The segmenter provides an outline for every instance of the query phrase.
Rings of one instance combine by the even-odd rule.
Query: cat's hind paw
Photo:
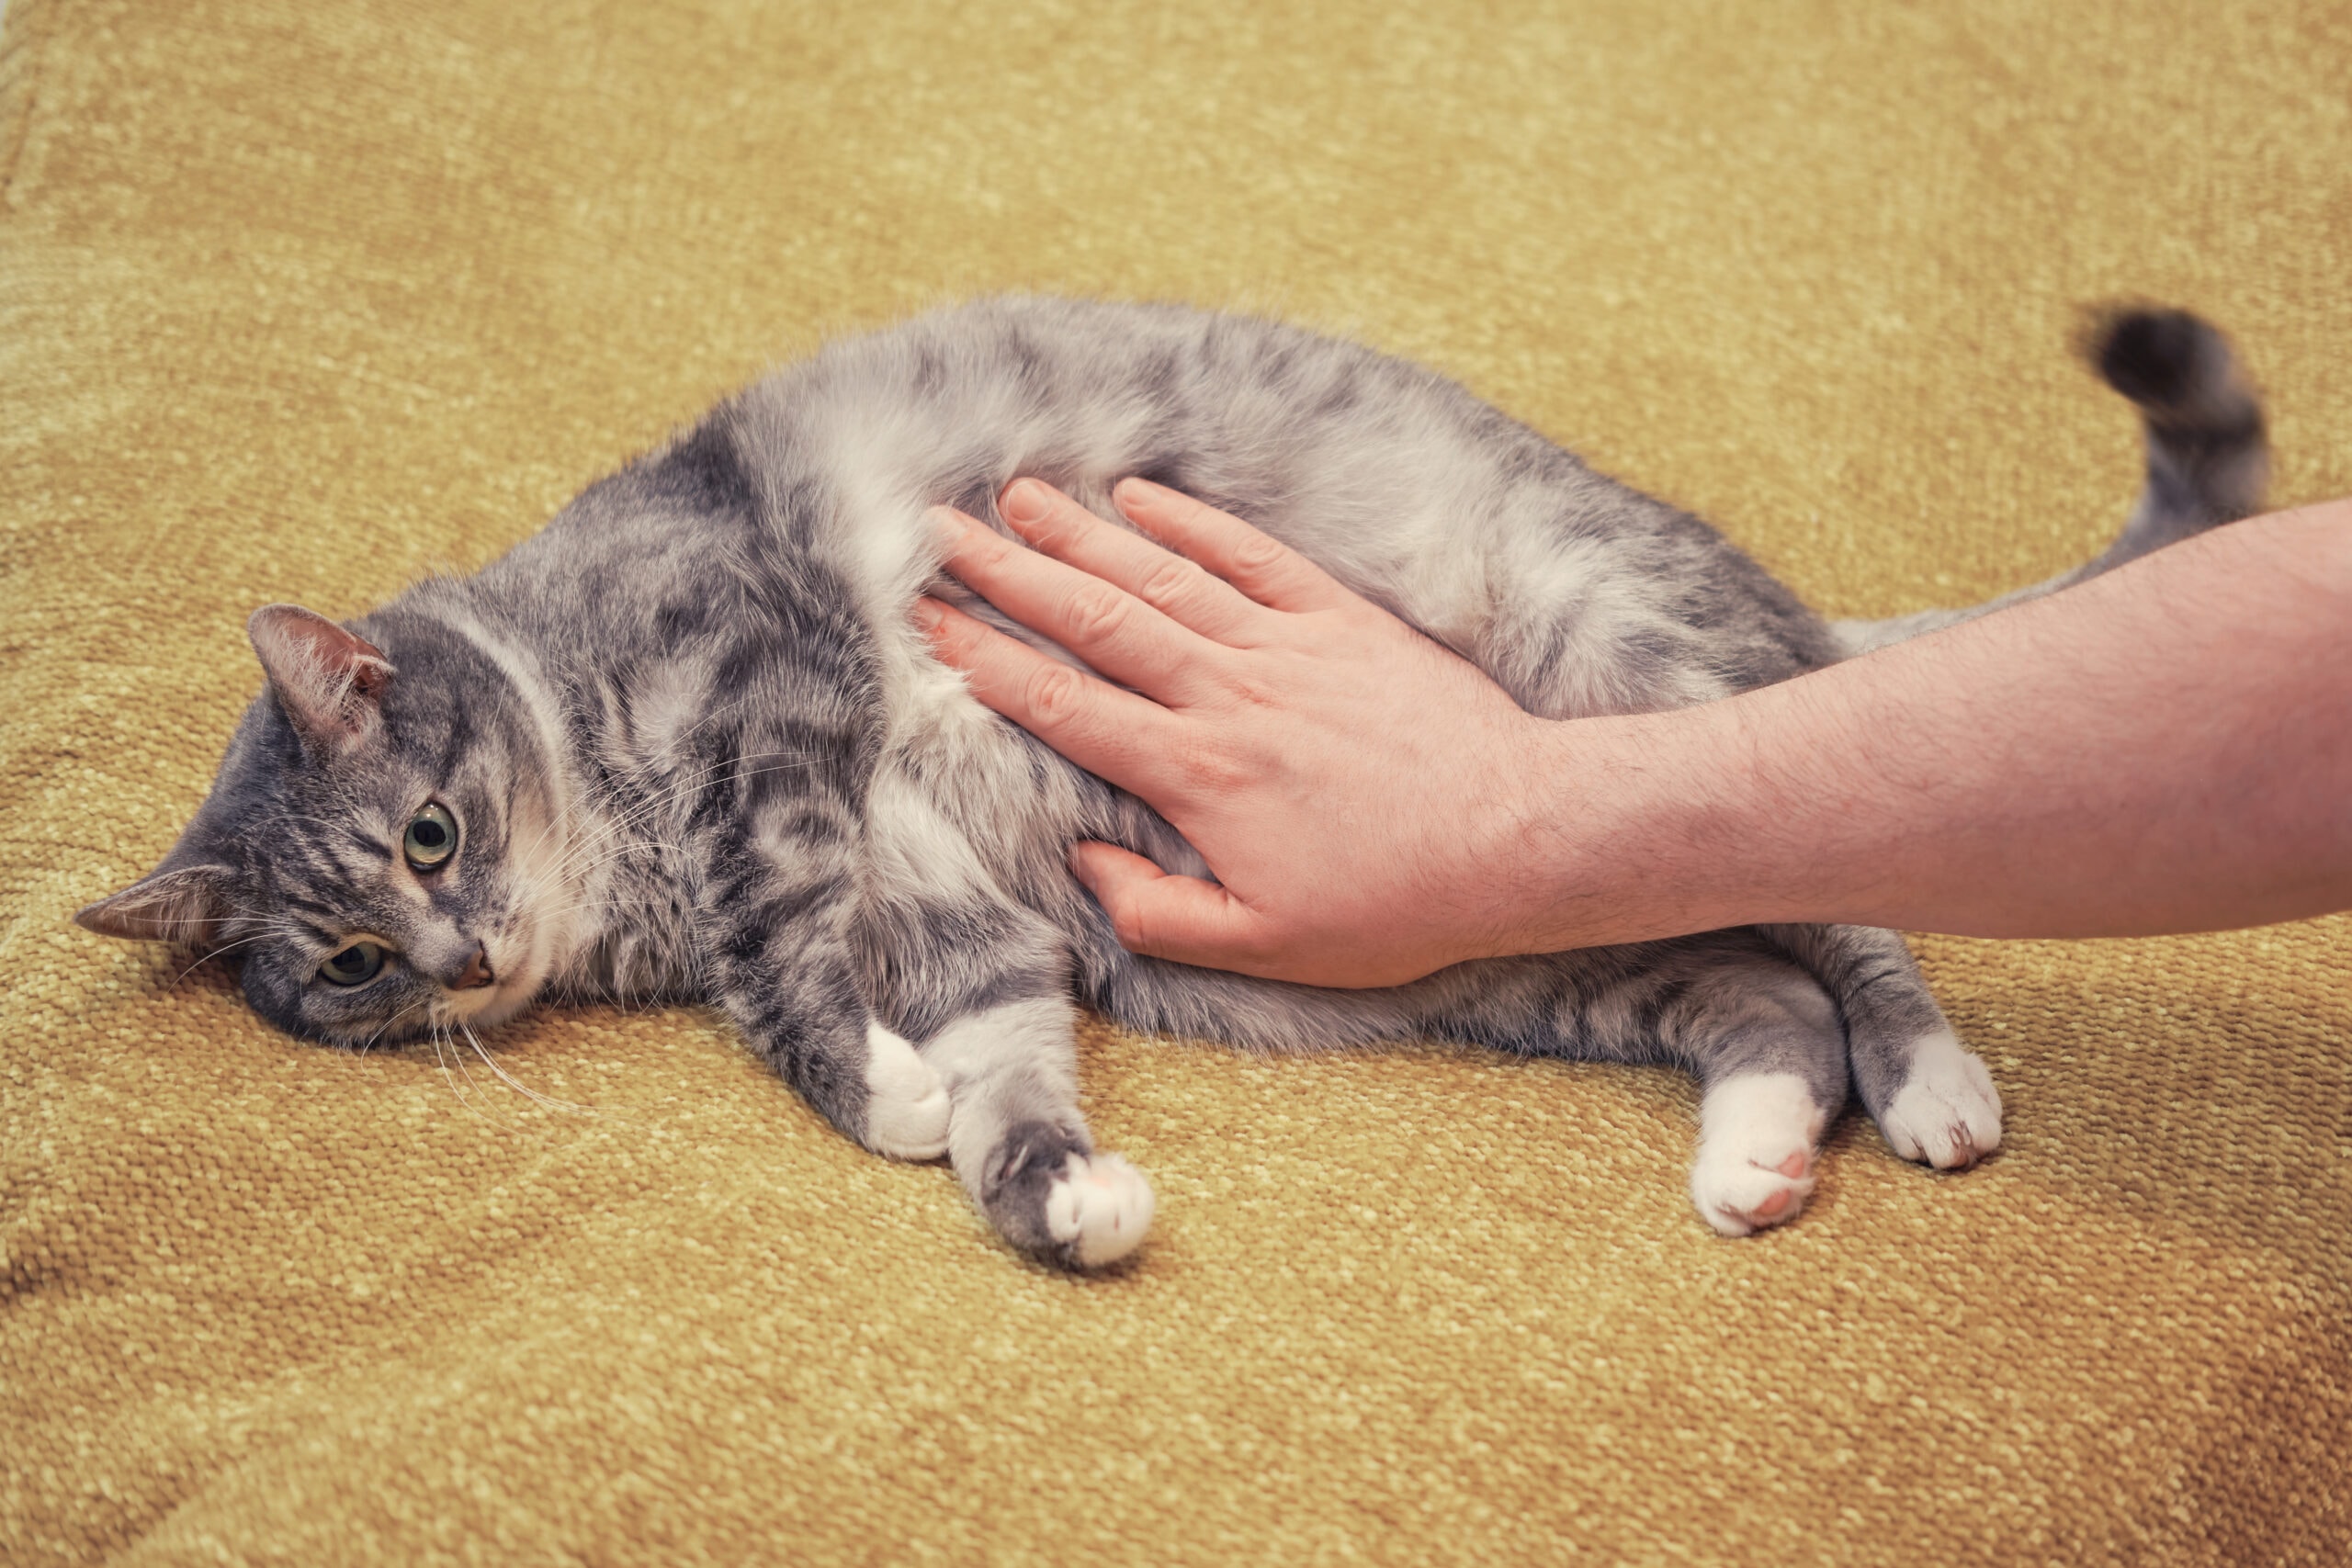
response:
[[[1721,1235],[1738,1237],[1790,1222],[1801,1213],[1815,1186],[1816,1145],[1827,1116],[1802,1078],[1791,1074],[1738,1075],[1710,1086],[1702,1103],[1701,1144],[1691,1170],[1691,1196],[1700,1214]]]
[[[1928,1037],[1914,1047],[1909,1075],[1876,1120],[1888,1144],[1900,1156],[1942,1169],[1965,1168],[1999,1148],[2002,1138],[2000,1097],[1983,1061],[1964,1049],[1953,1034],[1946,1031]]]
[[[1103,1154],[1083,1156],[1074,1152],[1069,1155],[1063,1170],[1047,1189],[1043,1210],[1047,1232],[1078,1267],[1097,1268],[1113,1263],[1133,1252],[1143,1242],[1154,1212],[1154,1195],[1145,1178],[1121,1156]]]
[[[901,1160],[929,1160],[947,1153],[951,1100],[945,1085],[909,1042],[877,1022],[869,1024],[866,1077],[868,1094],[865,1143],[876,1152]]]
[[[1720,1234],[1729,1236],[1741,1236],[1795,1219],[1815,1188],[1815,1159],[1811,1150],[1799,1145],[1770,1166],[1732,1156],[1703,1153],[1693,1168],[1691,1184],[1692,1199],[1702,1216]]]

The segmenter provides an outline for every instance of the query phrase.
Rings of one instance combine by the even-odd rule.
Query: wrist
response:
[[[1750,864],[1767,836],[1758,818],[1755,748],[1732,704],[1664,713],[1541,723],[1500,851],[1515,868],[1498,877],[1501,952],[1533,953],[1654,939],[1773,917],[1756,897]]]

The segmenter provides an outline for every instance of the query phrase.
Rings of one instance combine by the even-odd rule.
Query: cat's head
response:
[[[148,877],[76,914],[82,926],[114,937],[179,942],[239,962],[245,996],[266,1020],[300,1036],[346,1043],[398,1040],[458,1022],[495,1023],[521,1010],[547,977],[565,893],[560,886],[561,836],[548,760],[521,695],[491,657],[435,618],[393,610],[362,622],[384,646],[299,606],[272,604],[254,614],[247,629],[269,682],[239,725],[211,792],[177,843]]]

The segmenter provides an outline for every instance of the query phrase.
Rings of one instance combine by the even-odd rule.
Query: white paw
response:
[[[1779,1165],[1769,1167],[1728,1156],[1710,1158],[1704,1152],[1693,1167],[1691,1181],[1692,1199],[1702,1217],[1722,1235],[1737,1237],[1794,1219],[1815,1186],[1812,1151],[1798,1147],[1783,1156]]]
[[[1915,1047],[1909,1077],[1879,1117],[1881,1130],[1893,1150],[1905,1158],[1927,1163],[1939,1169],[1964,1168],[1997,1149],[2001,1142],[2001,1100],[1984,1064],[1946,1031],[1921,1040]]]
[[[1049,1234],[1058,1242],[1073,1246],[1078,1263],[1090,1268],[1108,1264],[1134,1251],[1145,1238],[1154,1210],[1153,1193],[1144,1177],[1120,1156],[1097,1154],[1090,1159],[1074,1153],[1069,1156],[1065,1174],[1047,1190],[1044,1212]]]
[[[880,1154],[902,1159],[920,1160],[937,1158],[947,1151],[951,1100],[944,1084],[909,1042],[875,1021],[868,1028],[866,1145]]]
[[[1702,1216],[1721,1234],[1737,1237],[1794,1219],[1815,1187],[1815,1147],[1826,1118],[1801,1077],[1789,1074],[1754,1074],[1726,1079],[1710,1088],[1702,1102],[1701,1144],[1691,1172],[1691,1196]]]

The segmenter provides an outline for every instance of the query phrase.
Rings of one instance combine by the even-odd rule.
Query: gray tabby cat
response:
[[[1275,323],[1173,309],[1009,298],[834,345],[728,401],[673,445],[588,489],[543,531],[470,579],[432,579],[347,626],[288,604],[258,610],[248,628],[269,683],[241,723],[209,796],[156,872],[77,917],[111,936],[184,939],[241,955],[243,991],[262,1016],[295,1034],[346,1044],[497,1024],[539,998],[672,998],[720,1004],[760,1054],[842,1131],[885,1156],[947,1158],[989,1220],[1015,1247],[1069,1267],[1105,1265],[1140,1243],[1153,1203],[1140,1175],[1091,1144],[1074,1078],[1074,996],[1134,1028],[1270,1049],[1325,1049],[1423,1034],[1518,1052],[1687,1066],[1705,1086],[1691,1194],[1707,1223],[1733,1235],[1794,1218],[1813,1187],[1819,1139],[1853,1087],[1899,1155],[1947,1169],[1998,1146],[2001,1105],[1982,1063],[1960,1045],[1897,934],[1840,926],[1742,929],[1637,945],[1464,964],[1393,990],[1329,992],[1130,956],[1064,867],[1071,840],[1104,839],[1198,876],[1206,867],[1164,821],[980,707],[910,626],[911,600],[942,584],[922,512],[948,502],[999,526],[993,498],[1017,474],[1044,478],[1111,519],[1110,486],[1139,474],[1241,514],[1487,670],[1532,713],[1561,717],[1660,709],[1730,696],[1970,612],[1831,627],[1703,523],[1609,479],[1434,374]],[[2257,507],[2266,463],[2262,418],[2218,334],[2189,316],[2143,311],[2110,320],[2094,349],[2107,378],[2145,412],[2150,479],[2138,512],[2094,571]]]

